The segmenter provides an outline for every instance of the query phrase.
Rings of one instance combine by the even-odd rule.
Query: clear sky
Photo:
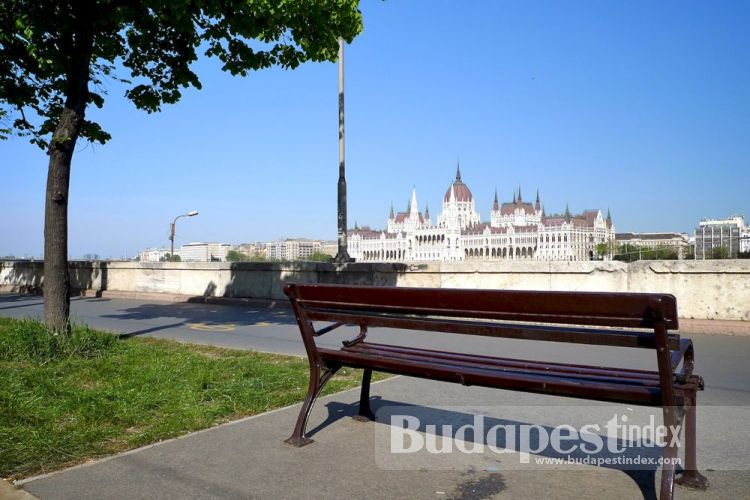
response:
[[[520,184],[525,199],[532,199],[538,187],[546,212],[610,207],[617,231],[692,231],[700,218],[750,212],[750,2],[699,2],[366,0],[362,3],[365,31],[346,50],[347,167],[349,223],[384,228],[390,204],[403,211],[415,185],[420,209],[427,201],[434,221],[459,159],[464,180],[470,187],[483,220],[488,220],[495,187],[505,201]],[[114,137],[106,146],[79,145],[72,169],[70,208],[70,254],[74,257],[90,252],[112,257],[131,256],[144,247],[168,245],[168,224],[175,215],[196,209],[201,215],[178,222],[176,243],[211,241],[235,243],[293,237],[336,239],[337,139],[337,64],[308,64],[294,71],[270,70],[235,79],[220,72],[215,61],[198,62],[204,90],[187,92],[182,101],[152,116],[138,111],[122,97],[123,88],[111,82],[104,110],[89,111]],[[18,138],[0,143],[2,169],[0,255],[42,255],[46,155]]]

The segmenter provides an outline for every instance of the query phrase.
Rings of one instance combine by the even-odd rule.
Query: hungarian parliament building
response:
[[[456,177],[445,193],[441,211],[434,225],[427,207],[420,213],[414,188],[406,211],[395,213],[392,205],[385,230],[373,230],[367,227],[348,230],[348,251],[351,257],[360,262],[453,261],[490,260],[580,261],[597,259],[597,244],[614,243],[615,231],[609,212],[605,218],[599,209],[586,210],[579,214],[571,214],[567,207],[563,214],[546,215],[537,191],[535,203],[523,201],[520,187],[511,201],[499,204],[496,190],[489,222],[481,222],[471,191],[461,178],[460,166],[456,168]]]

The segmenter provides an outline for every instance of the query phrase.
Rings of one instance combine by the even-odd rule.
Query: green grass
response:
[[[308,374],[307,360],[302,358],[184,344],[154,339],[118,340],[112,335],[77,326],[70,338],[51,335],[37,322],[0,318],[0,477],[16,479],[41,473],[133,448],[301,401],[306,393]],[[327,384],[324,395],[359,385],[361,374],[358,370],[343,369]]]

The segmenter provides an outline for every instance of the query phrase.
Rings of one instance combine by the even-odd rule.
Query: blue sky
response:
[[[525,198],[532,198],[538,187],[547,212],[609,207],[618,231],[692,231],[700,218],[750,212],[750,6],[747,2],[483,1],[367,0],[362,3],[365,31],[346,50],[347,173],[350,223],[383,228],[391,202],[402,211],[415,185],[420,208],[427,202],[434,220],[459,158],[464,180],[473,192],[482,220],[488,219],[495,187],[504,200],[520,185]],[[294,71],[271,70],[236,79],[219,71],[216,62],[201,60],[198,65],[204,89],[187,92],[182,101],[152,116],[138,111],[122,96],[123,88],[111,82],[105,109],[89,111],[114,137],[105,147],[79,144],[72,171],[70,206],[70,255],[132,256],[141,248],[168,244],[168,224],[175,215],[196,209],[201,215],[178,222],[176,245],[191,241],[243,242],[302,236],[335,240],[337,163],[337,64],[308,64]],[[46,155],[18,138],[0,143],[3,180],[0,255],[42,255]]]

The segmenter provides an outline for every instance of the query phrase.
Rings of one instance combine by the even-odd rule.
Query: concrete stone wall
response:
[[[306,283],[339,283],[384,285],[397,286],[397,274],[407,269],[404,265],[381,264],[353,264],[342,269],[330,264],[307,262],[299,262],[283,264],[273,263],[157,263],[113,262],[108,265],[106,290],[168,293],[195,296],[213,296],[222,297],[286,299],[281,290],[284,282],[291,281]]]
[[[419,265],[354,263],[343,267],[320,263],[150,263],[128,262],[71,262],[70,269],[72,287],[77,290],[175,294],[185,296],[283,299],[282,284],[287,281],[310,283],[339,283],[396,286],[586,291],[645,292],[670,293],[676,295],[681,316],[688,318],[750,321],[750,260],[718,260],[714,261],[643,261],[630,264],[615,262],[484,262],[434,263]],[[0,261],[0,292],[39,291],[42,283],[43,263],[24,261]]]
[[[40,293],[42,289],[44,266],[43,261],[0,261],[0,292],[9,293],[19,292],[24,293]],[[106,277],[110,263],[104,262],[75,262],[69,262],[69,274],[71,281],[71,286],[74,291],[87,290],[102,290],[102,282],[106,282]]]

